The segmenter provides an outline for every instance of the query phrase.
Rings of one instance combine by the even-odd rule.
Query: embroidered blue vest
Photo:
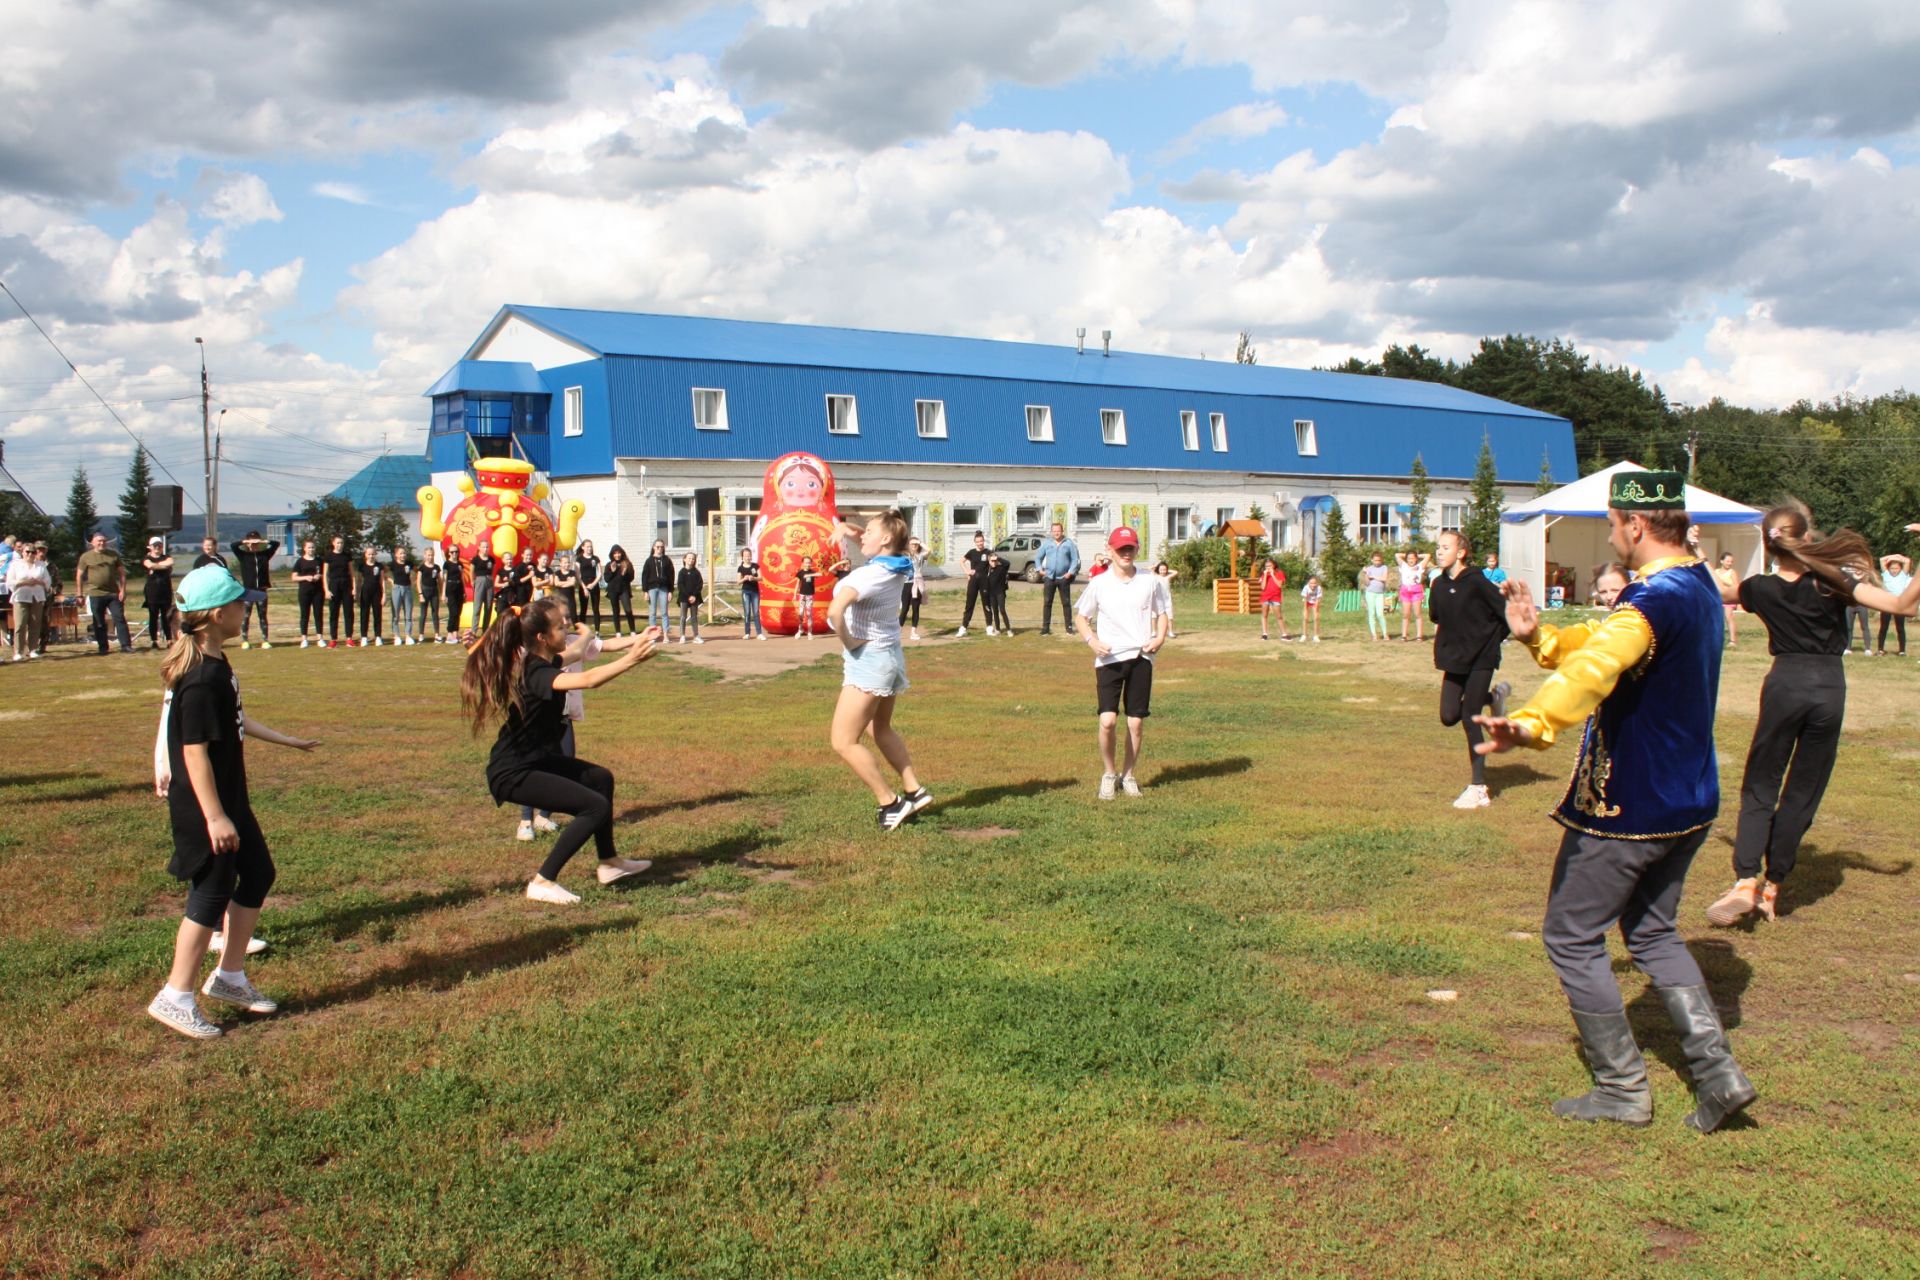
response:
[[[1724,637],[1724,612],[1717,586],[1706,566],[1697,560],[1659,570],[1649,578],[1631,583],[1619,596],[1615,607],[1635,610],[1648,622],[1654,645],[1639,665],[1626,673],[1586,723],[1570,788],[1553,815],[1565,827],[1606,838],[1649,840],[1677,837],[1711,824],[1719,805],[1718,767],[1713,735]]]

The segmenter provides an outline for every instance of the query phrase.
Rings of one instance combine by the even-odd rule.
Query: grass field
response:
[[[1557,1123],[1545,1107],[1587,1079],[1537,933],[1569,751],[1500,759],[1490,811],[1455,813],[1465,762],[1458,732],[1441,730],[1427,649],[1360,642],[1355,618],[1331,619],[1323,645],[1261,645],[1249,620],[1212,618],[1191,593],[1159,672],[1140,800],[1099,805],[1087,652],[1032,633],[918,647],[899,719],[938,804],[897,834],[875,831],[870,800],[824,745],[837,660],[748,681],[663,658],[591,696],[580,752],[616,770],[621,851],[657,861],[637,887],[601,890],[583,854],[563,881],[586,896],[578,908],[541,907],[519,895],[539,856],[483,794],[485,747],[457,724],[457,649],[232,653],[254,718],[325,742],[313,756],[253,745],[253,794],[281,871],[251,974],[284,1010],[203,1046],[169,1033],[141,1012],[163,977],[183,894],[164,873],[169,837],[148,780],[158,664],[149,657],[65,658],[0,670],[0,894],[0,1274],[99,1276],[841,1277],[1298,1276],[1887,1276],[1920,1274],[1920,878],[1913,873],[1920,666],[1851,658],[1853,730],[1778,924],[1712,932],[1701,912],[1729,879],[1726,834],[1766,657],[1758,628],[1729,660],[1719,727],[1727,811],[1694,870],[1682,916],[1761,1098],[1747,1121],[1705,1140],[1680,1128],[1689,1092],[1666,1017],[1616,945],[1617,966],[1650,1064],[1658,1116],[1648,1131]],[[1539,678],[1516,652],[1507,670],[1524,694]]]

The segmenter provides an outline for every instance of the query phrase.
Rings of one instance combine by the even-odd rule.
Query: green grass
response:
[[[1,788],[0,887],[13,907],[0,929],[0,1274],[72,1276],[1850,1276],[1919,1274],[1920,925],[1915,925],[1911,806],[1920,670],[1893,661],[1851,664],[1853,730],[1778,925],[1709,931],[1701,908],[1728,880],[1724,819],[1689,883],[1684,922],[1762,1096],[1749,1123],[1702,1141],[1678,1126],[1689,1105],[1671,1029],[1621,952],[1616,964],[1654,1076],[1657,1123],[1638,1133],[1563,1125],[1544,1108],[1585,1078],[1537,932],[1568,753],[1501,761],[1492,811],[1453,812],[1464,764],[1458,733],[1440,729],[1426,650],[1360,642],[1354,617],[1329,618],[1323,646],[1261,645],[1248,618],[1215,618],[1185,592],[1177,640],[1161,663],[1139,802],[1096,803],[1089,660],[1081,647],[1028,633],[917,649],[899,719],[938,805],[892,836],[873,830],[870,800],[824,745],[837,662],[744,682],[660,660],[591,696],[580,750],[616,770],[622,851],[658,864],[635,888],[599,889],[583,857],[565,877],[587,900],[567,910],[518,896],[537,859],[482,791],[484,750],[457,723],[457,650],[233,653],[253,716],[326,741],[312,757],[255,744],[248,767],[281,875],[261,928],[275,946],[249,969],[284,1010],[203,1046],[172,1036],[140,1013],[163,977],[182,894],[166,874],[165,814],[146,785],[156,687],[150,658],[67,659],[12,671]],[[1765,657],[1751,639],[1728,663],[1721,729],[1723,787],[1734,793]]]

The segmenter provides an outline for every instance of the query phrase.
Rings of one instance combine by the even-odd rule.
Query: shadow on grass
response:
[[[720,838],[698,848],[679,853],[655,855],[648,871],[616,882],[608,887],[610,892],[620,893],[687,880],[705,867],[718,864],[728,864],[759,871],[785,871],[794,869],[797,864],[781,863],[756,856],[781,844],[780,836],[755,829]]]
[[[105,800],[127,795],[152,794],[152,783],[143,781],[127,783],[100,783],[93,785],[47,792],[31,797],[35,803],[81,803]]]
[[[635,805],[615,816],[616,823],[638,822],[667,813],[718,805],[749,798],[753,793],[735,789],[681,800]]]
[[[1730,1031],[1738,1027],[1742,1020],[1741,1001],[1753,978],[1753,966],[1740,957],[1732,941],[1723,937],[1688,941],[1688,949],[1699,966],[1721,1016],[1724,1027]],[[1683,1080],[1692,1080],[1676,1030],[1656,989],[1650,984],[1627,1008],[1632,1027],[1644,1053],[1655,1057]]]
[[[1484,767],[1488,781],[1496,791],[1537,781],[1554,778],[1560,775],[1542,770],[1529,763],[1521,762],[1497,764],[1489,763]]]
[[[1818,902],[1839,890],[1849,870],[1889,877],[1907,875],[1914,867],[1913,859],[1903,859],[1893,864],[1883,864],[1851,850],[1821,851],[1818,846],[1808,845],[1803,848],[1790,879],[1783,885],[1779,905],[1779,915],[1788,917],[1796,910]],[[1750,930],[1758,916],[1750,916],[1745,923]]]
[[[514,879],[490,886],[462,886],[439,891],[414,893],[403,897],[346,907],[307,918],[297,915],[284,921],[271,921],[264,930],[283,945],[291,947],[308,942],[339,942],[355,936],[370,928],[403,918],[467,904],[492,892],[521,888],[521,881]]]
[[[13,773],[0,776],[0,789],[25,788],[47,783],[98,779],[101,775],[90,770],[64,770],[34,773]]]
[[[1034,796],[1075,786],[1075,779],[1035,779],[1020,783],[1006,784],[972,789],[947,800],[937,801],[935,807],[938,812],[983,808],[1005,799]]]
[[[1251,768],[1253,762],[1249,757],[1235,756],[1216,760],[1164,767],[1149,780],[1149,785],[1157,787],[1205,778],[1222,777],[1245,772]]]
[[[379,970],[347,984],[306,998],[287,1001],[282,1009],[295,1014],[363,1001],[387,991],[417,988],[433,991],[446,991],[470,979],[541,962],[567,952],[584,939],[616,928],[632,928],[632,921],[623,915],[568,925],[551,925],[501,939],[492,939],[450,952],[415,954],[396,967]]]

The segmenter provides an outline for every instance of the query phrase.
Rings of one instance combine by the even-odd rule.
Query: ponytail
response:
[[[1879,569],[1867,539],[1845,527],[1828,536],[1813,529],[1810,510],[1799,499],[1788,498],[1766,512],[1762,525],[1769,549],[1777,558],[1793,561],[1851,601],[1855,584],[1862,581],[1878,585],[1880,579]]]
[[[509,608],[501,611],[468,656],[461,678],[462,706],[476,735],[489,723],[502,718],[521,705],[521,674],[525,654],[535,638],[551,627],[560,611],[559,602],[548,596],[522,609]]]
[[[162,663],[161,671],[165,688],[173,690],[180,681],[197,669],[204,658],[198,636],[199,631],[218,613],[218,609],[175,612],[175,637]]]

